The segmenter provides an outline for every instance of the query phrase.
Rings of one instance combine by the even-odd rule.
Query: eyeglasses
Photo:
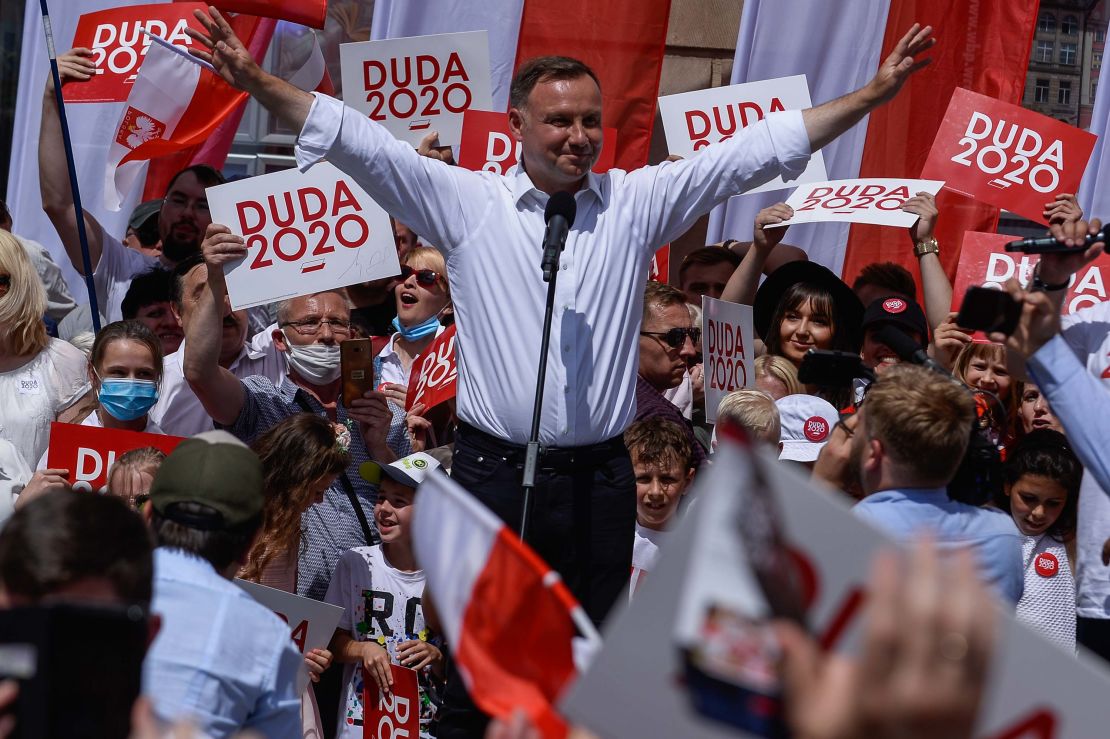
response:
[[[664,332],[658,332],[640,331],[640,336],[653,336],[659,338],[670,347],[676,349],[681,349],[687,336],[695,346],[700,341],[701,333],[701,329],[696,327],[685,328],[677,327]]]
[[[328,319],[324,320],[320,319],[309,319],[301,321],[290,321],[278,325],[281,327],[292,326],[296,332],[302,335],[316,335],[320,330],[323,325],[327,325],[331,329],[332,333],[339,335],[346,335],[350,333],[351,325],[350,321],[344,321]]]
[[[439,273],[429,269],[424,269],[416,270],[410,266],[406,265],[401,267],[400,278],[403,281],[415,274],[417,283],[422,286],[426,287],[430,287],[435,285],[440,277]]]
[[[845,419],[840,419],[834,424],[834,428],[840,428],[846,435],[849,439],[854,437],[854,429],[849,428],[846,423]],[[849,419],[852,416],[848,416]]]

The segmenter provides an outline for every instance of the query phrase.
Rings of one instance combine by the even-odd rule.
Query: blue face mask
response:
[[[113,417],[121,421],[132,421],[144,416],[157,402],[159,395],[158,387],[154,381],[125,378],[109,378],[101,380],[101,386],[97,396],[102,408]]]
[[[412,327],[404,327],[396,316],[392,322],[393,328],[406,340],[413,341],[421,339],[436,333],[440,325],[438,316],[433,315],[423,322]]]

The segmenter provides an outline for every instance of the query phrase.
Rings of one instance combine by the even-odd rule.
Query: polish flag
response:
[[[202,142],[245,97],[246,93],[235,90],[199,61],[162,40],[151,35],[152,43],[140,69],[110,144],[104,189],[105,205],[109,210],[119,210],[122,199],[142,172],[144,162]]]
[[[295,23],[320,29],[324,27],[327,10],[327,0],[211,0],[210,4],[220,10],[288,21]]]
[[[565,736],[566,726],[553,705],[578,674],[575,657],[577,628],[594,647],[601,641],[581,607],[557,575],[486,507],[445,475],[433,474],[422,483],[413,515],[413,539],[416,558],[424,571],[428,589],[451,648],[472,699],[487,715],[508,720],[516,710],[523,710],[545,739]]]
[[[1009,103],[1020,104],[1038,8],[1037,0],[986,2],[979,0],[871,0],[867,2],[814,3],[810,0],[745,0],[731,82],[738,83],[806,73],[815,105],[836,98],[864,85],[913,22],[932,26],[938,43],[927,53],[933,63],[913,76],[897,97],[823,150],[830,180],[870,177],[918,177],[954,90],[959,86]],[[868,262],[895,261],[918,273],[909,238],[903,229],[846,223],[793,226],[784,240],[805,248],[811,259],[826,265],[850,282]],[[955,272],[964,231],[995,231],[999,210],[943,189],[938,197],[940,257],[950,275]],[[712,214],[708,240],[750,239],[755,215],[761,208],[786,199],[789,189],[734,198]]]

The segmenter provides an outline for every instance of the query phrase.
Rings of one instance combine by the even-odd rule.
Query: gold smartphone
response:
[[[372,340],[368,338],[347,339],[340,343],[341,361],[342,393],[344,405],[349,408],[354,399],[361,397],[366,392],[374,389],[373,355]]]

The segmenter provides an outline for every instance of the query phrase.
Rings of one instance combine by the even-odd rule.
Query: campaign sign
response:
[[[126,102],[143,60],[152,42],[142,31],[146,31],[184,49],[191,48],[195,42],[185,34],[185,29],[190,27],[202,32],[204,28],[193,14],[194,9],[207,10],[207,2],[174,2],[116,8],[83,14],[79,19],[72,46],[89,48],[93,52],[92,61],[96,67],[94,75],[89,81],[63,86],[63,94],[66,102]]]
[[[790,110],[801,110],[811,107],[811,98],[805,74],[701,90],[659,97],[658,104],[670,154],[688,158],[707,146],[729,139],[740,130],[762,119],[769,113]],[[822,155],[819,150],[812,155],[804,172],[789,184],[780,177],[746,192],[772,191],[803,183],[824,181],[828,179]]]
[[[651,264],[649,268],[649,280],[664,283],[668,283],[669,277],[671,244],[666,244],[657,250],[653,256]]]
[[[776,224],[770,224],[764,228],[784,227],[792,224],[812,222],[848,222],[907,227],[912,226],[918,219],[918,215],[902,211],[903,203],[921,191],[935,195],[944,184],[940,181],[893,178],[867,178],[823,182],[799,186],[785,202],[794,210],[793,218]]]
[[[968,287],[977,286],[1000,288],[1010,279],[1016,279],[1026,287],[1031,281],[1034,268],[1041,256],[1006,252],[1003,246],[1018,237],[989,233],[965,232],[958,267],[953,286],[953,310],[957,310]],[[1110,299],[1108,288],[1110,284],[1110,255],[1103,254],[1093,262],[1079,270],[1072,278],[1062,306],[1062,313],[1067,314]]]
[[[69,470],[68,481],[74,489],[89,491],[104,492],[110,469],[118,456],[135,448],[154,447],[168,454],[182,441],[181,437],[55,422],[51,424],[47,459],[47,468]]]
[[[1097,136],[1044,115],[957,87],[938,131],[921,176],[945,180],[949,189],[1042,223],[1044,206],[1058,194],[1077,192]]]
[[[708,423],[716,423],[717,408],[722,398],[730,392],[754,386],[755,376],[753,364],[755,357],[754,347],[753,308],[749,306],[702,296],[703,326],[702,344],[706,414]]]
[[[457,368],[455,348],[456,327],[453,325],[446,328],[413,363],[407,395],[406,411],[419,403],[424,404],[426,411],[456,396]]]
[[[453,146],[460,143],[464,111],[473,108],[489,110],[492,106],[489,50],[486,30],[341,44],[340,55],[344,103],[385,126],[396,138],[416,146],[429,131],[438,131],[440,145]]]
[[[225,272],[232,306],[236,310],[399,274],[393,230],[387,215],[355,181],[327,162],[319,162],[306,172],[291,169],[207,188],[206,192],[213,222],[227,225],[231,231],[245,238],[249,256]]]
[[[363,669],[363,703],[364,707],[363,734],[364,739],[417,739],[420,735],[420,704],[417,672],[391,663],[393,682],[390,694],[385,694],[379,689],[374,679]]]
[[[463,115],[461,139],[459,150],[459,165],[475,171],[488,171],[504,175],[518,162],[521,156],[521,142],[514,140],[509,128],[507,114],[473,109],[468,109]],[[593,167],[593,172],[602,173],[614,167],[617,135],[617,128],[603,128],[604,145]]]

